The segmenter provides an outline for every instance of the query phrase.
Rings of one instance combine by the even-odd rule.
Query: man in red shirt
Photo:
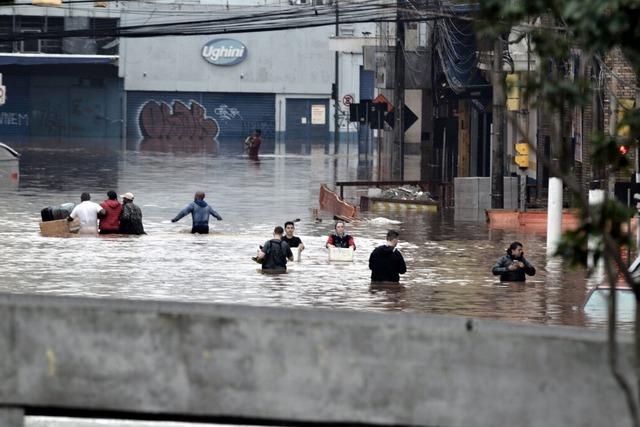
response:
[[[256,129],[253,136],[251,137],[251,141],[249,146],[248,149],[248,154],[250,158],[254,159],[258,158],[259,151],[261,143],[261,131],[260,129]]]
[[[108,199],[99,205],[106,211],[105,218],[101,218],[99,224],[100,234],[111,234],[119,232],[119,218],[123,208],[119,201],[117,199],[117,194],[113,191],[108,191],[107,193]]]

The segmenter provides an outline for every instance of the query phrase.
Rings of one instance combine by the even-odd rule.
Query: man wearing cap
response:
[[[207,204],[204,200],[205,196],[205,192],[199,191],[195,193],[194,200],[178,213],[176,217],[171,220],[172,222],[176,222],[191,212],[192,218],[192,228],[191,233],[208,234],[209,230],[209,226],[208,223],[210,215],[215,217],[219,222],[223,218],[214,210],[212,206]]]
[[[137,235],[146,234],[143,227],[142,220],[142,214],[140,208],[133,203],[134,197],[132,193],[128,192],[121,196],[123,203],[123,208],[120,217],[120,225],[119,232],[122,234],[128,234]]]

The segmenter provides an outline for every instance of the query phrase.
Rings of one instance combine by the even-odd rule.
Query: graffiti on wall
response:
[[[13,112],[0,112],[0,125],[11,126],[27,126],[28,128],[29,122],[29,114],[24,114]]]
[[[198,102],[191,100],[189,107],[182,102],[174,100],[172,106],[163,101],[149,100],[142,105],[138,118],[139,131],[142,138],[140,145],[140,150],[161,151],[205,151],[210,152],[217,151],[218,145],[217,139],[220,129],[216,119],[208,116],[205,108]]]
[[[221,104],[216,108],[215,107],[214,112],[221,120],[229,120],[238,119],[242,120],[242,116],[237,108],[231,107],[225,104]]]

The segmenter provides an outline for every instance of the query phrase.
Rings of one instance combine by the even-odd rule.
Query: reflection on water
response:
[[[331,217],[315,215],[320,183],[355,179],[362,175],[356,154],[338,161],[337,166],[321,145],[310,150],[310,155],[263,155],[258,163],[241,156],[215,156],[205,153],[177,154],[146,152],[119,153],[76,150],[24,149],[19,188],[0,187],[0,237],[3,248],[3,272],[0,282],[0,291],[10,292],[126,298],[235,303],[276,306],[306,306],[345,309],[451,314],[550,324],[602,326],[601,320],[587,318],[581,310],[587,289],[583,275],[546,262],[544,237],[511,231],[489,230],[482,221],[455,221],[453,213],[372,213],[369,217],[383,216],[400,221],[401,244],[409,271],[402,278],[404,290],[369,289],[368,254],[383,241],[388,226],[365,220],[348,225],[348,231],[356,236],[358,248],[353,263],[330,264],[324,244],[332,225]],[[39,211],[46,206],[79,200],[80,192],[90,191],[94,201],[101,202],[112,188],[119,194],[132,191],[143,212],[147,237],[43,238],[38,233]],[[298,218],[297,231],[307,247],[300,262],[291,263],[287,275],[259,275],[259,266],[250,259],[259,245],[270,237],[274,226]],[[513,239],[524,243],[528,258],[537,269],[537,275],[520,284],[499,283],[489,269]],[[211,222],[211,235],[190,235],[190,217],[174,224],[169,220],[192,199],[196,190],[206,191],[206,198],[225,219]],[[351,188],[346,197],[355,197],[356,191]]]

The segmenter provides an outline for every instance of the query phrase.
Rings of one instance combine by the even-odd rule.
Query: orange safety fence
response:
[[[355,218],[357,215],[357,207],[340,199],[337,193],[329,189],[325,184],[321,184],[319,196],[319,203],[320,209],[333,213],[334,215],[349,218]]]

